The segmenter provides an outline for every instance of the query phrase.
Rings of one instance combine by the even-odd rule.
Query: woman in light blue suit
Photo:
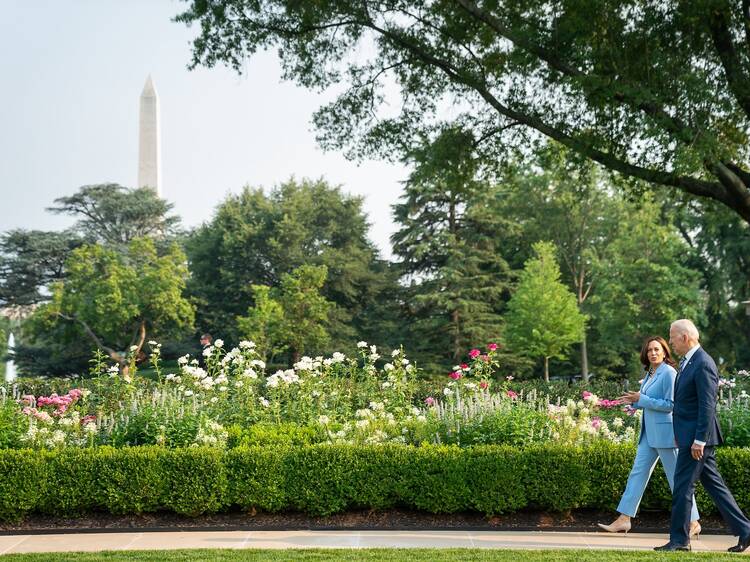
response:
[[[627,393],[620,398],[623,402],[643,410],[641,429],[636,456],[623,495],[617,508],[620,515],[611,525],[597,524],[603,529],[610,532],[628,532],[631,527],[631,518],[635,516],[644,492],[658,459],[661,460],[670,488],[673,489],[675,467],[678,453],[675,443],[672,420],[673,401],[676,372],[667,341],[657,335],[646,339],[641,351],[640,359],[644,367],[644,378],[641,384],[640,391]],[[693,497],[690,536],[700,534],[699,516],[695,502]]]

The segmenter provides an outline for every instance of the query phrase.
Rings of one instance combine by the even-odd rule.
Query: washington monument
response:
[[[138,187],[150,187],[156,191],[157,195],[161,196],[162,183],[161,176],[160,117],[158,93],[149,74],[140,97],[139,133]]]

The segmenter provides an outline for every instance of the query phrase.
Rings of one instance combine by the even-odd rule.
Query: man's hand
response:
[[[629,392],[618,398],[621,401],[626,404],[633,404],[638,402],[640,398],[640,392]]]
[[[691,447],[691,454],[692,458],[698,461],[702,459],[704,449],[704,445],[700,445],[696,443],[694,443]]]

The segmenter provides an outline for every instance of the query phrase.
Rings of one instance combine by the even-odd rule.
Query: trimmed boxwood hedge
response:
[[[299,447],[242,447],[225,451],[207,448],[167,449],[156,447],[65,449],[58,451],[0,450],[0,520],[19,520],[32,511],[68,517],[101,510],[119,514],[166,511],[192,516],[233,508],[275,511],[293,510],[315,515],[326,515],[354,508],[406,507],[434,513],[478,511],[488,515],[509,513],[526,507],[559,511],[580,508],[614,509],[624,488],[636,449],[631,446],[603,443],[583,448],[549,444],[517,448],[506,446],[479,446],[465,449],[452,446],[375,446],[319,445]],[[719,468],[742,509],[750,512],[750,449],[725,448],[717,451]],[[663,471],[657,467],[641,508],[670,510],[670,494]],[[703,514],[716,511],[701,488],[697,498]]]

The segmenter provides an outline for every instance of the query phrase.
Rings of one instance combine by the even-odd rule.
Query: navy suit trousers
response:
[[[688,537],[690,522],[690,515],[696,482],[699,480],[719,510],[722,516],[734,535],[743,538],[750,535],[750,522],[739,507],[720,474],[717,467],[715,456],[715,446],[705,446],[702,459],[698,461],[692,458],[690,447],[680,448],[675,469],[670,534],[670,542],[679,545],[685,545],[689,543]]]

